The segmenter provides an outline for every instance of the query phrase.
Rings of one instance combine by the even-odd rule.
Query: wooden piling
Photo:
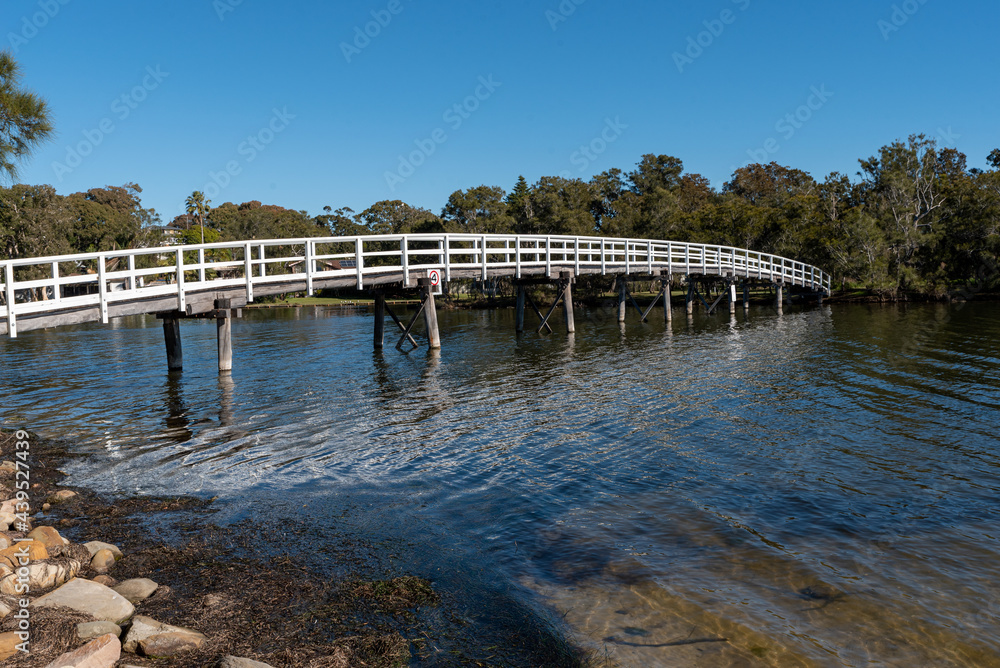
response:
[[[729,284],[728,292],[729,290],[729,309],[731,314],[735,314],[737,307],[737,287],[735,281]]]
[[[560,276],[563,283],[563,304],[565,312],[567,334],[575,333],[575,322],[572,292],[573,275],[572,272],[561,272]]]
[[[431,350],[440,349],[441,345],[433,289],[429,279],[422,278],[418,281],[424,291],[425,298],[424,309],[424,316],[428,339],[428,345]]]
[[[384,293],[377,291],[374,296],[374,350],[382,350],[384,345],[385,313],[386,302]]]
[[[618,323],[624,323],[626,318],[627,304],[627,285],[625,277],[621,276],[616,279],[616,281],[618,292]]]
[[[693,315],[694,309],[694,294],[695,284],[694,280],[689,275],[688,280],[688,289],[685,300],[686,306],[686,312],[688,316]]]
[[[526,300],[526,288],[523,284],[519,283],[517,285],[516,309],[515,320],[515,329],[517,333],[522,333],[524,330],[525,312]]]
[[[182,343],[179,324],[181,319],[175,317],[165,317],[162,319],[167,358],[168,371],[180,371],[183,367],[183,360]]]
[[[742,286],[743,298],[743,306],[744,310],[749,310],[750,305],[749,298],[749,285],[748,281],[744,281]]]
[[[671,276],[668,274],[662,278],[662,286],[664,302],[664,306],[665,322],[669,324],[672,320],[671,285]]]
[[[231,299],[215,299],[214,304],[217,314],[217,319],[218,368],[220,372],[228,372],[232,370],[233,349],[232,349],[231,326],[232,319],[231,314]]]
[[[781,313],[783,309],[784,302],[783,297],[783,283],[776,283],[776,306],[779,313]]]

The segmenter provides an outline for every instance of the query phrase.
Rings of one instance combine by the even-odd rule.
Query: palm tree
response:
[[[206,200],[203,193],[199,191],[194,191],[186,200],[186,211],[188,215],[194,216],[198,219],[201,230],[201,243],[204,244],[204,220],[206,215],[211,211],[210,204],[210,200]]]
[[[53,129],[50,120],[49,110],[46,103],[41,97],[19,88],[21,74],[18,66],[12,55],[6,51],[0,51],[0,176],[5,176],[13,182],[18,176],[18,163],[27,157],[34,148],[51,137]]]

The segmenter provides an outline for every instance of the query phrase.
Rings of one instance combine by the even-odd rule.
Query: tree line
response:
[[[630,172],[611,168],[588,181],[545,176],[530,186],[521,176],[508,193],[501,187],[483,185],[452,192],[439,214],[395,199],[377,202],[361,212],[327,206],[318,216],[256,201],[211,207],[200,192],[187,200],[188,212],[171,221],[182,244],[252,239],[423,233],[492,233],[590,235],[660,239],[727,245],[778,254],[819,266],[833,273],[839,286],[865,288],[888,299],[914,293],[939,295],[974,284],[977,290],[996,286],[1000,244],[1000,149],[989,154],[989,170],[968,169],[966,156],[953,148],[938,148],[934,140],[918,134],[882,147],[875,156],[861,160],[857,180],[836,172],[819,182],[804,171],[775,164],[753,164],[737,169],[718,192],[699,174],[685,172],[681,159],[665,155],[645,155]],[[141,187],[130,183],[61,196],[50,185],[0,187],[0,244],[6,257],[28,257],[154,246],[165,242],[156,212],[141,205]]]

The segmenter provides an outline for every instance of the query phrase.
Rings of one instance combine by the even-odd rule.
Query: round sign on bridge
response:
[[[441,285],[441,281],[440,270],[434,269],[428,270],[428,277],[432,286],[437,287]]]

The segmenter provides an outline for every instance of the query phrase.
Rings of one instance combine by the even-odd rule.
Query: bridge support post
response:
[[[573,299],[572,292],[573,276],[573,272],[561,272],[560,277],[563,284],[563,304],[565,313],[567,333],[570,334],[575,333],[575,321]]]
[[[232,370],[232,362],[233,354],[231,332],[232,317],[231,312],[231,299],[215,299],[214,304],[216,311],[218,355],[218,367],[220,372],[228,372]]]
[[[440,349],[441,347],[433,288],[430,283],[430,279],[426,278],[420,278],[418,284],[422,287],[424,295],[424,316],[428,339],[428,345],[431,350]]]
[[[384,345],[385,313],[386,302],[384,293],[377,291],[374,294],[374,349],[378,351],[382,350]]]
[[[164,317],[162,320],[166,348],[168,371],[180,371],[183,367],[183,360],[182,343],[179,324],[181,319],[175,317]]]
[[[727,289],[729,293],[729,310],[732,316],[736,313],[737,305],[737,288],[735,279],[730,279]]]
[[[783,312],[784,298],[784,292],[782,283],[776,283],[776,306],[779,313]]]
[[[686,308],[686,312],[688,316],[692,316],[694,309],[694,300],[695,280],[689,275],[687,278],[688,288],[685,300]]]
[[[517,285],[516,307],[515,320],[515,329],[517,333],[522,333],[524,330],[525,310],[526,302],[526,288],[520,281]]]
[[[672,281],[671,280],[672,276],[668,273],[663,275],[661,282],[664,304],[664,310],[665,322],[669,324],[672,320],[671,286]]]
[[[625,276],[620,276],[616,278],[616,284],[618,295],[618,323],[624,323],[626,318],[627,304],[627,284]]]
[[[743,306],[744,310],[749,310],[750,303],[749,302],[749,285],[748,281],[744,281],[742,286],[743,298]]]

